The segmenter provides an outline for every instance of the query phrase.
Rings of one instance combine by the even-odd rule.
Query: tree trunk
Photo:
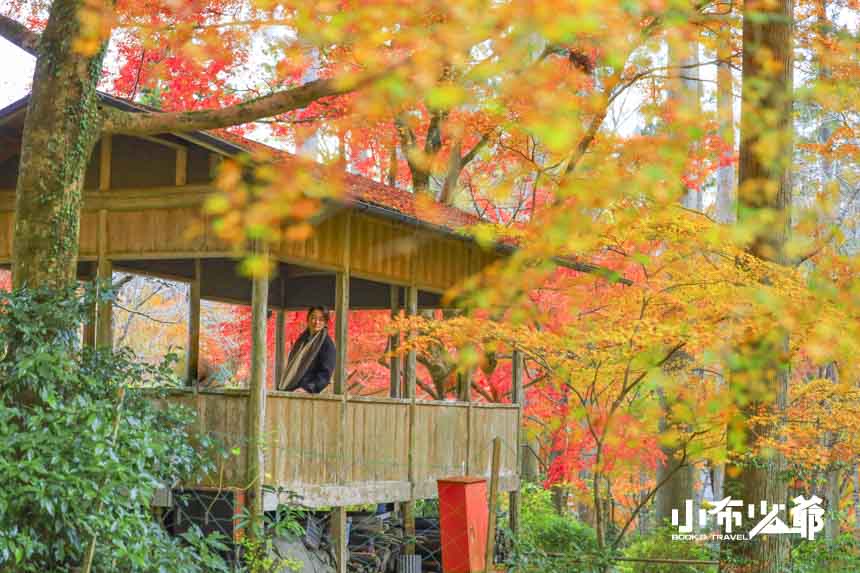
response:
[[[717,180],[716,214],[718,221],[725,224],[734,222],[736,213],[735,202],[736,188],[735,190],[736,176],[734,157],[734,108],[733,81],[730,63],[731,55],[730,28],[727,27],[719,33],[717,57],[719,61],[717,72],[717,111],[720,136],[726,147],[726,153],[730,156],[724,158],[725,164],[717,170]]]
[[[671,521],[672,510],[678,510],[679,514],[683,518],[686,500],[694,499],[694,489],[696,477],[692,466],[683,454],[683,449],[676,444],[659,446],[665,458],[665,462],[657,467],[656,484],[664,483],[657,491],[655,498],[655,526],[660,527]],[[662,388],[657,388],[657,395],[663,412],[658,423],[661,434],[667,432],[673,424],[670,413],[671,409]],[[685,369],[691,364],[691,357],[685,355],[676,362],[666,365],[666,376],[683,378]]]
[[[677,510],[683,522],[685,501],[694,498],[695,475],[693,466],[685,462],[682,466],[676,456],[677,449],[660,447],[666,457],[666,462],[657,468],[657,484],[671,474],[667,481],[660,488],[655,495],[655,522],[658,527],[671,522],[672,510]]]
[[[695,117],[701,114],[701,83],[699,79],[698,41],[686,42],[678,38],[674,42],[670,41],[668,52],[670,75],[674,77],[670,82],[669,96],[673,103],[673,109],[680,118],[689,117]],[[702,211],[702,193],[696,189],[688,189],[681,199],[681,204],[688,209]]]
[[[852,477],[853,493],[852,493],[854,509],[854,513],[855,529],[860,529],[860,467],[855,464],[851,469],[852,473]]]
[[[757,231],[749,248],[750,254],[758,258],[786,265],[785,246],[790,228],[792,136],[792,0],[747,0],[744,6],[743,41],[743,96],[738,195],[740,207],[738,218],[741,223],[757,225]],[[771,333],[747,342],[737,350],[744,364],[759,364],[754,373],[748,370],[729,372],[729,383],[734,386],[733,395],[750,395],[749,378],[756,377],[766,388],[766,392],[752,397],[752,401],[743,406],[733,428],[742,428],[747,432],[746,448],[755,449],[759,439],[775,435],[778,429],[773,423],[753,423],[750,419],[758,406],[779,415],[785,408],[789,375],[787,364],[783,363],[788,347],[787,335],[775,328]],[[786,465],[784,457],[779,453],[740,463],[742,451],[734,451],[737,473],[727,472],[725,486],[726,494],[749,503],[767,502],[769,506],[787,503],[787,487],[783,475]],[[720,551],[724,569],[752,573],[777,573],[784,570],[788,559],[789,541],[786,535],[761,535],[748,542],[723,544]],[[744,531],[752,527],[751,520],[745,520]],[[766,52],[771,58],[761,58]]]
[[[101,72],[104,50],[89,58],[75,52],[72,46],[79,33],[77,12],[80,2],[73,0],[55,0],[47,25],[42,35],[24,127],[16,192],[16,213],[14,233],[13,280],[15,287],[32,286],[62,287],[75,281],[78,252],[79,212],[83,182],[90,155],[100,134],[101,124],[96,88]]]

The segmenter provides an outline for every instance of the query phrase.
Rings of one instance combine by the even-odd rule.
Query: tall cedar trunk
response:
[[[750,255],[781,264],[788,264],[784,249],[790,229],[792,134],[792,0],[746,0],[744,7],[743,40],[743,81],[738,199],[739,207],[738,219],[743,223],[757,221],[761,223],[749,249]],[[786,406],[789,373],[784,362],[788,344],[786,333],[777,331],[739,347],[739,353],[767,363],[751,374],[766,386],[768,392],[742,408],[739,423],[747,432],[746,447],[755,449],[757,439],[775,435],[778,429],[769,423],[751,423],[750,418],[756,407],[762,407],[777,414]],[[778,453],[746,463],[738,462],[733,472],[726,472],[725,493],[748,504],[767,500],[768,504],[787,504],[787,489],[783,474],[786,459]],[[787,535],[759,535],[751,541],[723,544],[721,548],[723,569],[759,573],[775,573],[783,571],[787,563],[789,545]],[[750,392],[748,372],[729,372],[735,395]],[[754,525],[747,518],[744,530]],[[772,145],[758,145],[765,140]],[[766,52],[771,57],[761,58]]]
[[[717,56],[719,61],[717,72],[717,110],[720,136],[725,144],[727,154],[734,156],[734,110],[733,81],[730,63],[731,56],[730,29],[727,25],[723,30],[719,32]],[[727,159],[726,164],[719,168],[717,175],[717,186],[716,209],[717,220],[722,223],[732,223],[735,219],[735,197],[736,171],[734,162]]]
[[[669,95],[674,103],[674,107],[681,117],[695,117],[701,114],[701,84],[698,80],[699,74],[698,41],[687,42],[678,39],[670,44],[668,52],[669,66],[673,69]],[[702,195],[698,190],[690,189],[682,196],[681,203],[685,208],[702,211]]]
[[[42,35],[24,127],[16,192],[16,213],[14,233],[13,278],[15,288],[25,285],[35,286],[60,287],[75,281],[78,251],[79,215],[82,188],[87,164],[101,129],[96,89],[102,66],[103,50],[92,58],[84,57],[73,50],[72,45],[79,32],[77,13],[80,2],[75,0],[56,0],[53,4],[47,26]]]
[[[655,520],[657,527],[671,521],[673,509],[678,510],[680,517],[684,515],[685,500],[693,499],[694,494],[695,478],[694,467],[681,457],[682,452],[677,445],[661,445],[660,449],[666,460],[657,467],[656,483],[664,483],[657,491],[655,498]],[[659,428],[661,433],[667,432],[671,424],[669,408],[661,388],[658,392],[663,413],[659,421]],[[675,371],[672,375],[680,375],[679,371]]]

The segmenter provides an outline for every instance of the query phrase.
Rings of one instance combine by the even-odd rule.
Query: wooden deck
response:
[[[469,475],[489,476],[491,443],[496,436],[502,439],[500,486],[502,491],[516,490],[519,484],[517,472],[517,447],[520,412],[518,405],[428,401],[279,392],[270,392],[267,397],[266,426],[265,485],[300,495],[304,504],[312,507],[345,505],[436,498],[436,478]],[[245,465],[247,390],[205,391],[180,390],[170,393],[169,401],[182,404],[198,412],[198,429],[220,438],[232,449],[239,448],[241,453],[219,463],[218,472],[204,479],[203,486],[244,487]]]

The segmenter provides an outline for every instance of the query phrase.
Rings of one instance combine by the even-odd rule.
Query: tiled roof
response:
[[[344,173],[343,178],[346,185],[345,191],[349,199],[377,206],[428,224],[454,229],[481,222],[477,216],[455,207],[438,202],[430,198],[420,198],[411,192],[378,182],[367,177],[351,173]],[[265,152],[276,157],[278,161],[291,162],[307,162],[309,168],[313,169],[315,164],[296,155],[238,135],[221,130],[208,132],[249,151]]]
[[[411,192],[381,183],[360,175],[349,173],[342,173],[348,199],[374,207],[379,214],[396,218],[409,218],[415,223],[438,227],[440,231],[450,232],[481,221],[479,217],[452,206],[440,203],[428,197],[420,197]],[[306,162],[309,169],[319,169],[322,175],[322,167],[318,164],[264,144],[223,130],[212,130],[204,132],[196,132],[187,134],[192,141],[206,139],[207,143],[222,149],[226,153],[236,152],[240,149],[251,151],[263,151],[276,157],[279,161]],[[129,111],[160,111],[150,107],[105,93],[99,91],[99,96],[104,103]],[[29,95],[0,110],[0,118],[24,111]]]

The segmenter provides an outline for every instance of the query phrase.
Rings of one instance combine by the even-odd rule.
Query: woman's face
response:
[[[326,322],[324,314],[318,310],[314,310],[308,315],[307,324],[308,329],[311,334],[315,334],[326,327]]]

